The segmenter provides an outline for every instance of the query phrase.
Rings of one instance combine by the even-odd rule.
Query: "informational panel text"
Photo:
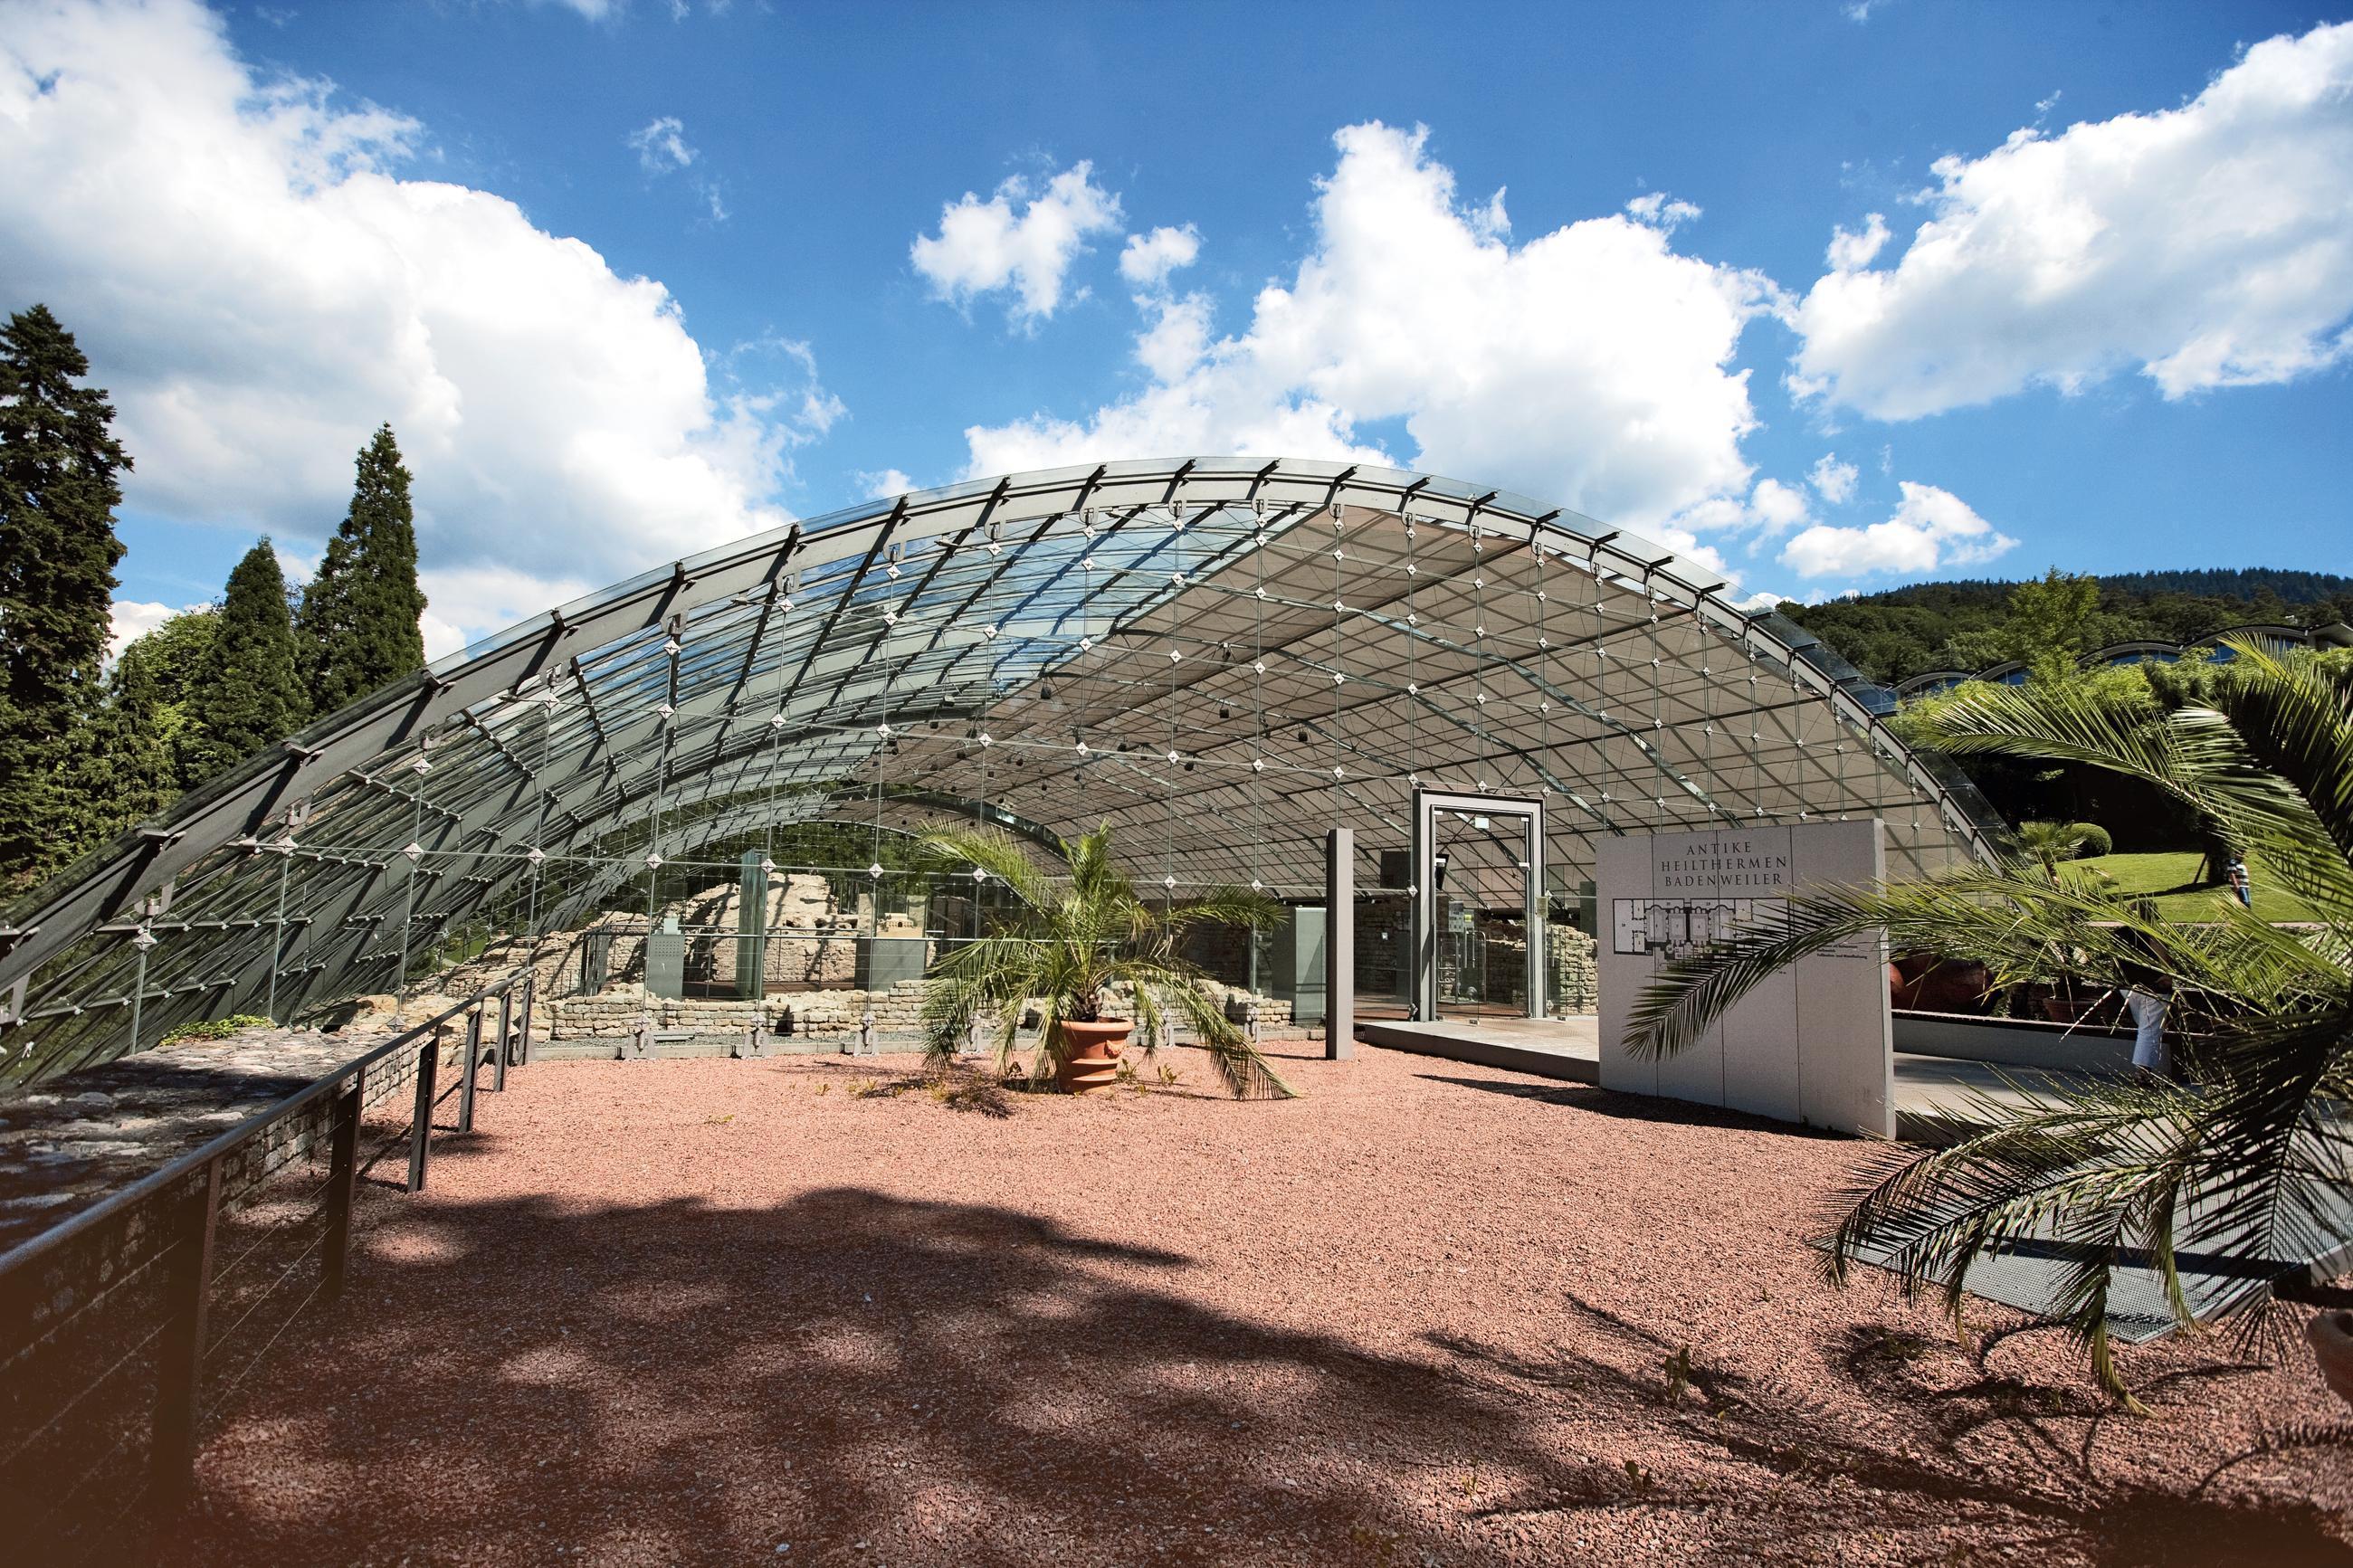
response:
[[[1829,1129],[1894,1135],[1892,1041],[1883,938],[1857,941],[1778,972],[1684,1050],[1663,1059],[1637,1060],[1620,1044],[1630,1006],[1662,965],[1778,918],[1790,893],[1816,885],[1876,883],[1884,873],[1881,823],[1874,819],[1597,839],[1597,894],[1604,932],[1599,946],[1600,1080],[1604,1087],[1720,1106]]]

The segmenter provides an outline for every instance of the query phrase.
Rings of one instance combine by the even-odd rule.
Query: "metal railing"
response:
[[[203,1431],[306,1309],[334,1302],[349,1281],[357,1185],[379,1162],[406,1146],[405,1192],[421,1191],[428,1176],[437,1112],[454,1099],[456,1134],[472,1131],[480,1069],[491,1068],[490,1090],[503,1089],[507,1068],[530,1062],[533,973],[524,968],[385,1041],[155,1172],[0,1255],[0,1527],[22,1561],[63,1563],[110,1560],[137,1548],[140,1536],[168,1525],[189,1499]],[[453,1031],[461,1042],[454,1084],[442,1085],[442,1055]],[[402,1088],[414,1086],[406,1109],[389,1124],[370,1110],[399,1104]],[[297,1181],[289,1173],[300,1163],[314,1177],[323,1162],[324,1180]],[[232,1373],[227,1365],[232,1347],[244,1347]]]

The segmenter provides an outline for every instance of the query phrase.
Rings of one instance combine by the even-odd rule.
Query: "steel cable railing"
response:
[[[20,1560],[64,1564],[111,1560],[138,1550],[141,1536],[169,1524],[190,1497],[199,1441],[298,1320],[341,1297],[350,1269],[357,1181],[385,1155],[406,1144],[406,1192],[427,1184],[435,1132],[470,1132],[481,1069],[490,1067],[491,1090],[502,1089],[507,1068],[529,1062],[533,974],[524,968],[365,1052],[149,1175],[0,1255],[0,1515]],[[363,1127],[385,1124],[369,1111],[414,1088],[396,1131],[363,1158]],[[444,1084],[442,1057],[452,1034],[460,1041],[453,1081]],[[436,1116],[455,1102],[454,1126]]]

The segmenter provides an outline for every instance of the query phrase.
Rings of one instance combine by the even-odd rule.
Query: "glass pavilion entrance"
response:
[[[999,892],[906,848],[914,831],[977,818],[1038,848],[1109,823],[1123,867],[1153,896],[1178,905],[1218,885],[1249,885],[1321,918],[1326,829],[1355,831],[1358,994],[1445,1012],[1558,1013],[1576,977],[1570,881],[1607,836],[1870,815],[1886,823],[1888,874],[1913,877],[1992,854],[1984,805],[1947,763],[1907,748],[1883,722],[1894,701],[1788,621],[1734,604],[1714,569],[1575,512],[1474,484],[1332,462],[1221,458],[1063,468],[919,491],[718,547],[553,609],[332,715],[187,795],[166,815],[0,915],[0,1079],[40,1079],[147,1047],[177,1025],[245,1012],[301,1020],[370,994],[432,992],[495,960],[581,977],[578,1019],[601,1027],[599,1006],[768,1009],[890,1029],[942,947],[969,938]],[[1265,968],[1247,947],[1205,936],[1202,966],[1263,994]],[[544,1028],[575,1022],[552,1000]]]
[[[1505,1016],[1542,1018],[1548,1016],[1546,953],[1549,909],[1545,892],[1543,801],[1417,791],[1414,803],[1413,883],[1408,888],[1419,963],[1415,983],[1415,1016],[1433,1020]]]

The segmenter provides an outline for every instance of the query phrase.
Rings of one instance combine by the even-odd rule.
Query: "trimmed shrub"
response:
[[[225,1039],[250,1027],[269,1026],[273,1021],[262,1016],[238,1015],[224,1018],[187,1024],[175,1027],[163,1037],[158,1045],[167,1045],[192,1040],[208,1041]]]
[[[2071,825],[2072,831],[2080,836],[2079,857],[2085,858],[2106,856],[2113,851],[2113,839],[2109,831],[2096,823],[2078,823]]]

